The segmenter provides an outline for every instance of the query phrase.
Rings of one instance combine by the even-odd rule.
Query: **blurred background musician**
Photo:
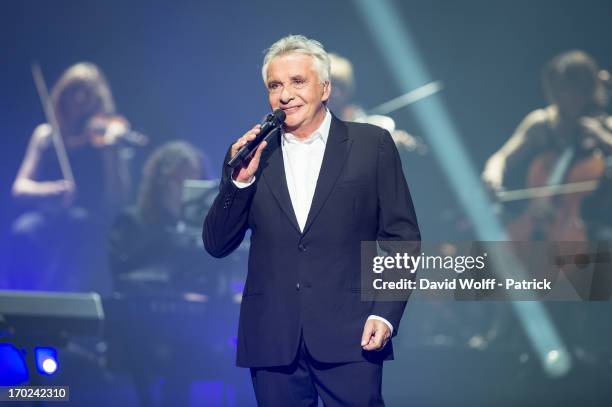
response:
[[[202,277],[197,271],[201,266],[202,251],[180,232],[183,184],[188,179],[202,179],[203,155],[189,143],[181,141],[173,141],[158,147],[149,157],[144,166],[137,204],[126,208],[116,217],[110,232],[109,257],[115,292],[125,295],[143,297],[170,295],[193,290],[195,280]]]
[[[335,53],[329,53],[331,64],[331,79],[334,85],[332,90],[332,94],[328,103],[330,110],[342,120],[349,121],[363,122],[373,124],[383,128],[390,132],[400,152],[415,152],[420,155],[425,155],[427,152],[427,147],[420,138],[414,136],[401,129],[397,129],[395,120],[389,116],[376,114],[368,114],[365,109],[355,102],[354,97],[356,87],[352,62],[346,58]]]
[[[202,250],[199,226],[191,231],[185,220],[184,183],[188,180],[201,180],[205,174],[206,163],[204,154],[189,143],[182,141],[170,141],[156,148],[145,162],[136,205],[125,207],[114,220],[109,236],[109,256],[113,285],[113,296],[105,302],[107,313],[107,335],[110,365],[115,370],[127,372],[131,377],[142,405],[152,405],[154,398],[152,390],[159,379],[163,379],[160,391],[161,405],[189,405],[190,388],[194,380],[215,378],[211,369],[204,368],[220,358],[233,356],[231,339],[235,334],[235,325],[226,321],[234,321],[238,311],[238,303],[234,302],[226,283],[230,279],[231,271],[224,269]],[[214,374],[231,376],[223,369],[217,368]],[[215,325],[215,334],[211,336],[211,331],[201,327]]]
[[[550,104],[530,113],[524,118],[511,138],[494,154],[487,161],[482,176],[484,181],[503,198],[503,191],[521,188],[533,188],[534,194],[527,190],[523,205],[508,211],[513,220],[508,224],[508,231],[512,240],[550,240],[583,241],[588,239],[581,208],[583,199],[594,191],[594,186],[578,192],[568,193],[562,186],[599,180],[605,174],[608,156],[612,150],[612,120],[605,110],[607,93],[595,60],[583,51],[568,51],[553,58],[545,68],[543,75],[544,89]],[[552,187],[561,186],[557,192],[542,196],[536,193],[543,191],[542,187]]]
[[[50,122],[40,124],[34,130],[12,187],[12,195],[30,209],[13,223],[10,269],[13,288],[43,288],[49,290],[86,290],[105,291],[109,288],[104,266],[104,238],[107,226],[115,209],[127,201],[131,191],[129,164],[130,152],[125,145],[145,145],[147,140],[146,136],[131,131],[129,122],[117,113],[110,86],[100,68],[91,63],[81,62],[68,68],[53,87],[48,100],[42,100],[43,104],[50,105],[58,127],[56,136]],[[67,160],[62,160],[57,144],[66,152]]]
[[[504,193],[518,193],[520,200],[504,204],[503,213],[509,239],[515,241],[576,242],[575,245],[602,238],[596,232],[601,224],[612,225],[612,217],[606,204],[610,199],[592,199],[598,195],[609,195],[612,184],[608,181],[612,143],[612,121],[605,109],[607,102],[607,92],[596,61],[584,51],[574,50],[557,55],[543,69],[543,84],[549,105],[529,113],[522,121],[512,136],[486,163],[482,177],[494,193],[503,202]],[[609,302],[556,301],[545,304],[552,320],[571,347],[575,357],[581,359],[597,357],[594,351],[606,348],[611,332],[608,328]],[[553,285],[558,280],[572,281],[580,286],[590,284],[590,299],[604,296],[600,291],[609,292],[609,287],[597,287],[601,282],[598,275],[590,276],[588,272],[592,268],[578,269],[560,267],[550,272]],[[596,250],[602,249],[598,242],[585,247]],[[546,250],[551,250],[555,245],[548,245]]]

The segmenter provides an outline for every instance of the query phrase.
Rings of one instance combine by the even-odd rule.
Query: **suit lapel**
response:
[[[278,203],[296,230],[301,233],[292,205],[288,189],[281,146],[280,144],[281,136],[280,131],[277,136],[273,137],[270,141],[270,145],[266,147],[263,152],[261,162],[262,166],[261,171],[262,176]]]
[[[306,234],[327,200],[336,182],[339,177],[351,147],[351,140],[348,139],[348,132],[345,124],[333,115],[323,159],[317,182],[313,199],[303,233]]]

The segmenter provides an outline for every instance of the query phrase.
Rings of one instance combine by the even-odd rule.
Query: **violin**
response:
[[[74,134],[70,131],[62,133],[55,110],[41,67],[37,64],[32,64],[32,73],[34,81],[47,121],[52,128],[51,138],[63,179],[61,191],[64,195],[64,206],[70,206],[75,192],[78,189],[66,147],[75,148],[89,144],[95,148],[102,148],[119,144],[120,142],[142,147],[147,144],[149,140],[147,136],[132,130],[128,121],[125,117],[114,114],[105,114],[99,113],[82,117]]]
[[[149,139],[146,135],[132,130],[129,122],[125,117],[118,115],[96,114],[89,119],[86,124],[84,130],[83,138],[89,142],[93,147],[100,148],[114,145],[120,142],[124,142],[131,145],[141,147],[148,144]]]

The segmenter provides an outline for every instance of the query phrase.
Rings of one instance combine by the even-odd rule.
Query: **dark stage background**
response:
[[[188,140],[207,154],[213,177],[217,177],[227,146],[269,112],[260,70],[264,49],[286,34],[302,34],[320,40],[328,51],[334,51],[353,61],[357,86],[355,100],[371,108],[402,93],[355,4],[350,1],[271,2],[223,1],[21,1],[3,1],[0,5],[0,130],[3,142],[0,151],[0,288],[11,289],[8,276],[19,270],[9,270],[5,262],[11,222],[24,210],[10,196],[10,189],[33,128],[45,120],[32,79],[30,63],[40,63],[50,87],[70,64],[89,60],[102,68],[111,86],[119,112],[128,117],[133,126],[151,136],[150,146],[138,151],[131,170],[137,180],[146,155],[165,141],[179,138]],[[541,67],[555,55],[569,49],[584,49],[605,69],[612,65],[611,1],[406,1],[394,0],[400,18],[411,33],[431,77],[445,83],[441,95],[474,167],[481,171],[486,159],[508,138],[524,115],[546,103],[540,84]],[[397,360],[386,367],[384,391],[388,405],[482,405],[605,404],[611,402],[612,364],[611,353],[583,343],[595,343],[599,327],[566,324],[561,330],[566,339],[589,355],[567,376],[556,380],[545,375],[507,305],[487,303],[478,305],[413,303],[408,306],[397,342]],[[462,225],[463,213],[434,156],[428,153],[405,165],[424,239],[474,238],[468,227]],[[63,373],[73,392],[75,405],[109,404],[108,396],[117,405],[138,403],[127,378],[94,372],[75,380],[68,364]],[[253,404],[247,371],[229,369],[235,385],[219,385],[221,364],[231,364],[234,356],[224,357],[200,367],[211,377],[192,392],[196,405]],[[429,136],[418,124],[411,105],[391,114],[400,128],[427,141]],[[498,324],[501,328],[485,347],[466,345],[473,334],[483,334]],[[226,332],[235,329],[237,312],[231,310],[225,320],[216,321]],[[582,303],[594,315],[609,315],[609,306]],[[572,340],[573,333],[587,330],[589,338]],[[210,329],[209,321],[191,330]]]

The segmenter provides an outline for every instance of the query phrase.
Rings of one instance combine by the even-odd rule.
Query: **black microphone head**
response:
[[[272,114],[277,122],[277,123],[282,124],[285,120],[286,116],[285,112],[281,109],[276,109]]]

